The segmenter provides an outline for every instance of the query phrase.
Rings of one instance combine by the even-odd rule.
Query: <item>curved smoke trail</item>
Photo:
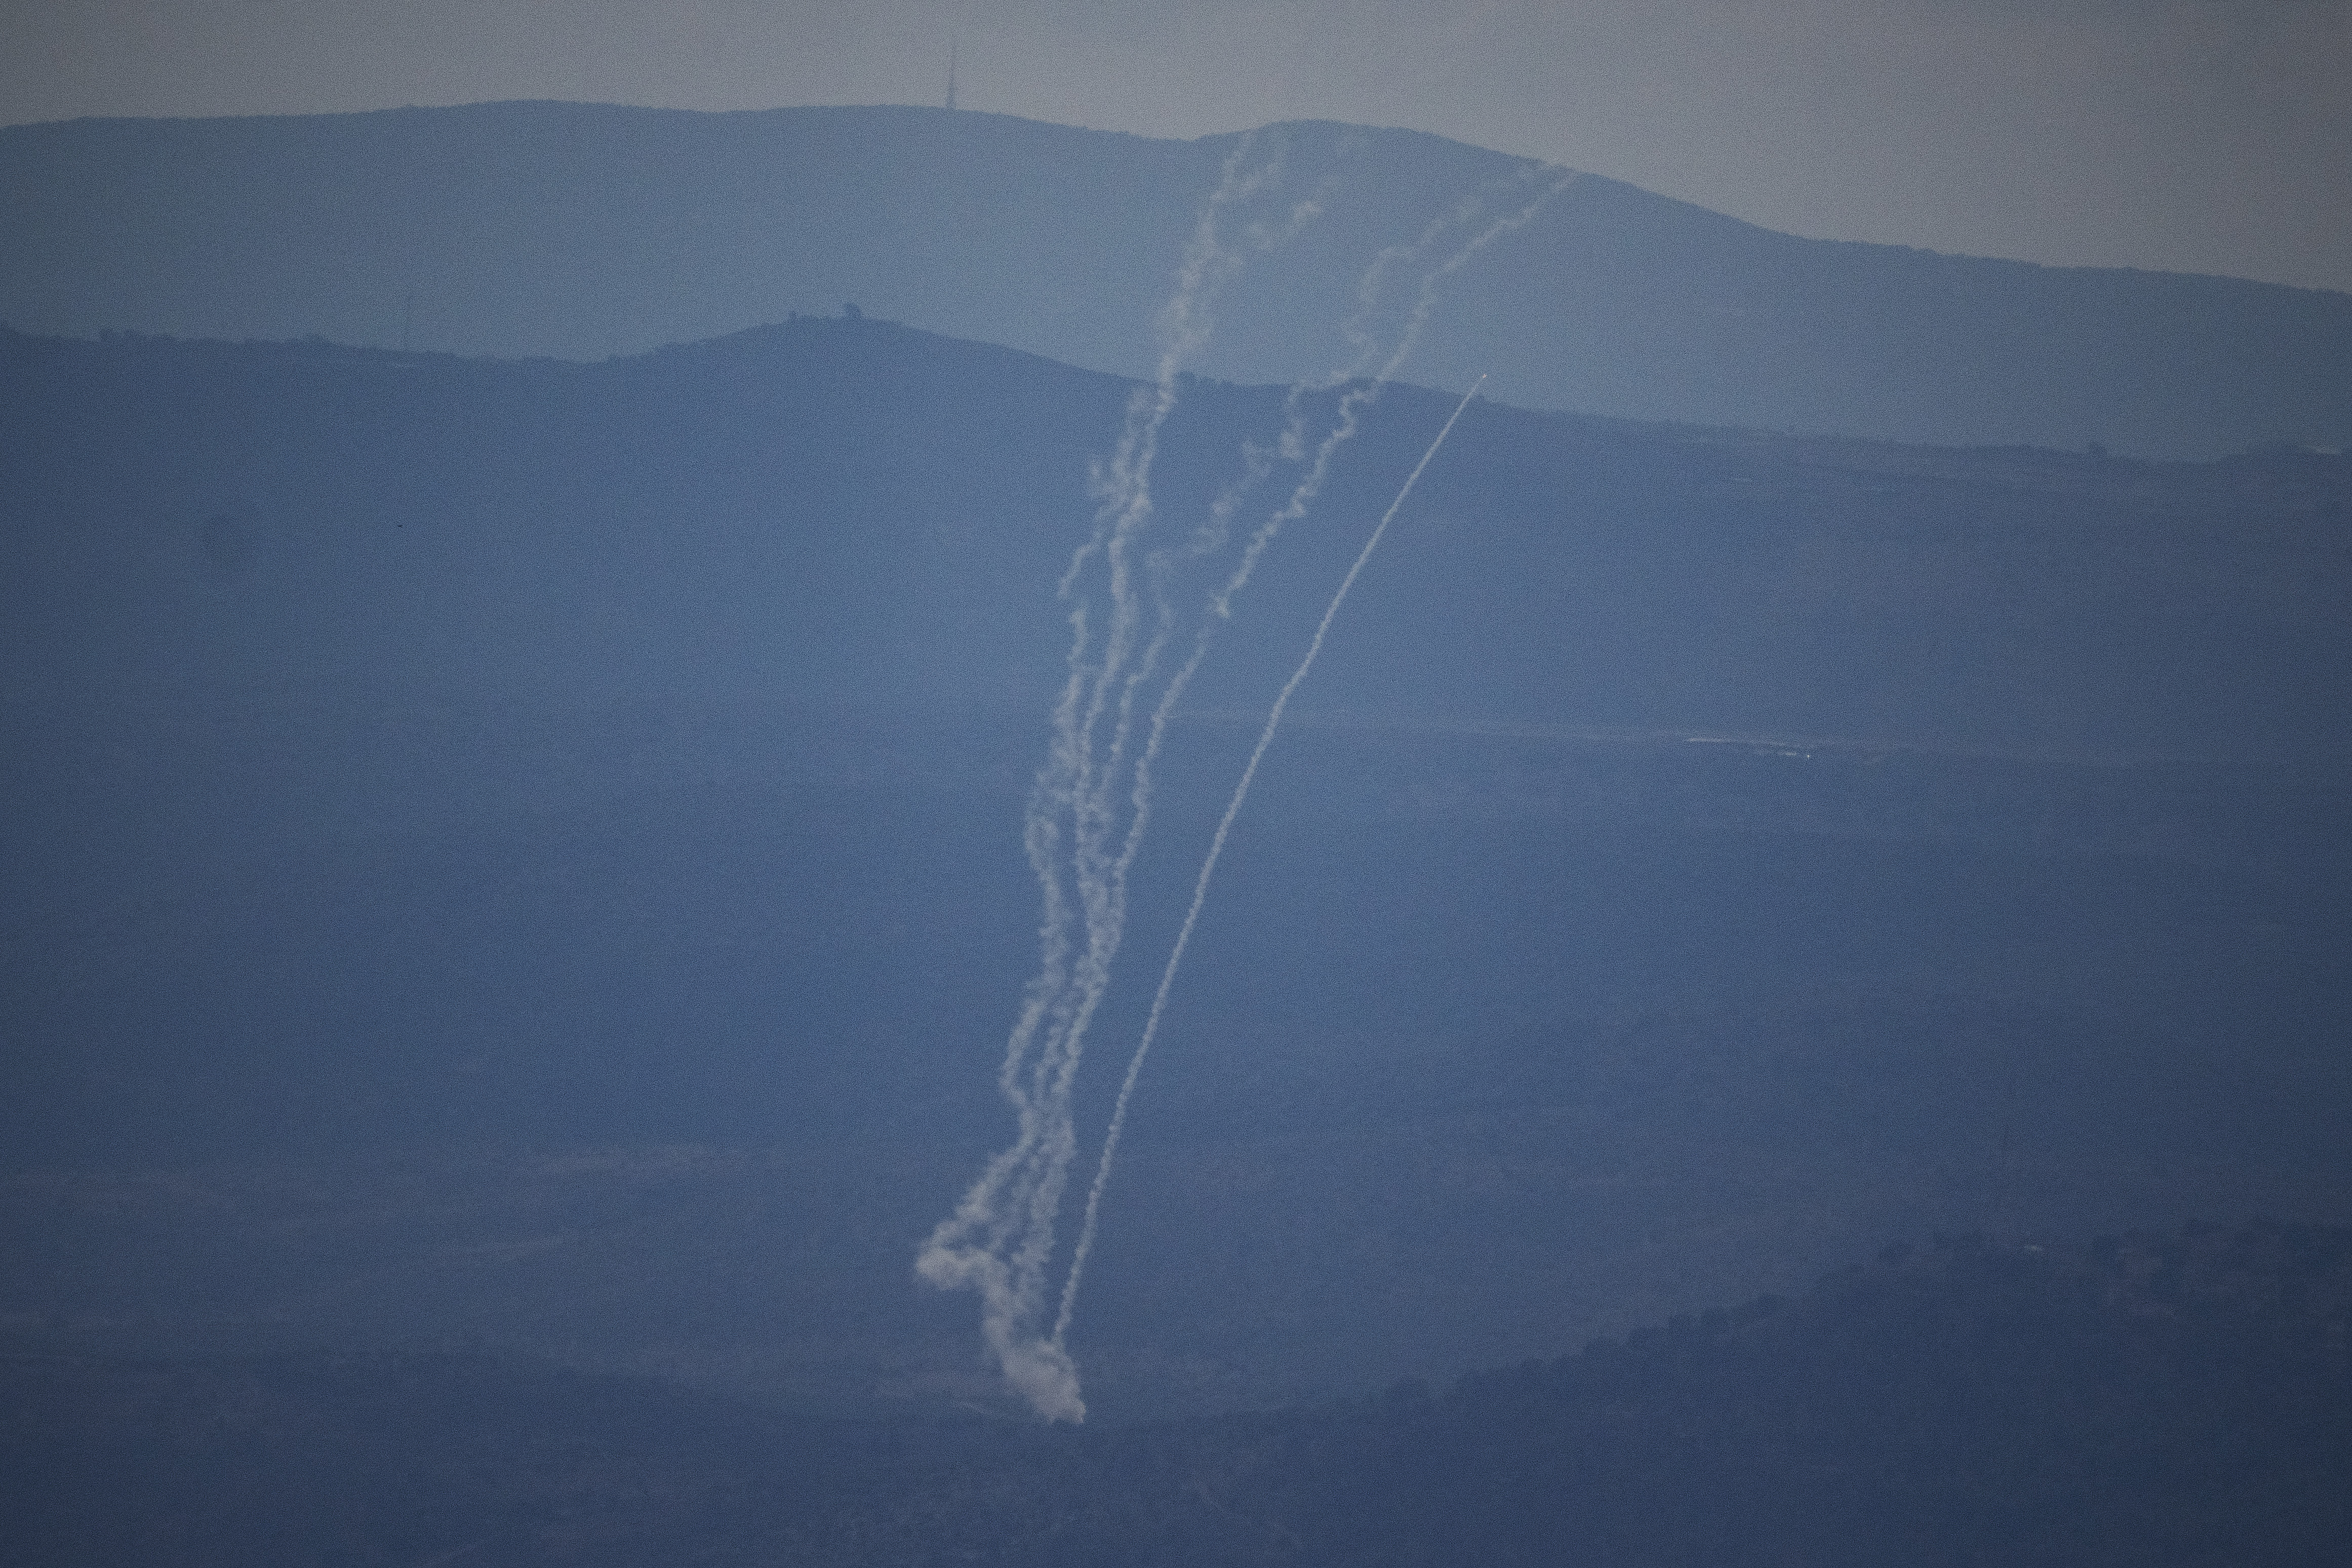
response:
[[[1117,866],[1122,879],[1139,849],[1149,820],[1152,771],[1171,715],[1202,661],[1217,622],[1230,619],[1232,601],[1252,578],[1257,562],[1285,525],[1301,518],[1324,487],[1334,455],[1359,431],[1360,411],[1378,397],[1412,352],[1435,300],[1437,285],[1498,237],[1526,225],[1545,203],[1577,177],[1568,171],[1518,211],[1490,225],[1423,278],[1412,307],[1393,347],[1368,381],[1341,396],[1334,424],[1316,448],[1313,462],[1286,501],[1251,534],[1229,579],[1210,598],[1189,658],[1164,687],[1150,720],[1146,745],[1136,764],[1129,833]],[[1422,255],[1448,228],[1477,215],[1484,199],[1475,195],[1430,223],[1412,245],[1383,247],[1358,283],[1358,309],[1342,329],[1358,351],[1352,362],[1318,383],[1295,382],[1285,398],[1286,426],[1276,449],[1297,459],[1306,456],[1304,398],[1310,390],[1328,391],[1364,377],[1381,350],[1365,325],[1387,269]],[[1229,534],[1230,519],[1247,492],[1272,471],[1267,453],[1245,444],[1245,476],[1216,498],[1209,523],[1186,552],[1197,557],[1222,547]],[[1532,163],[1510,183],[1524,183],[1545,168]],[[1153,663],[1165,637],[1163,632],[1146,664]]]
[[[1437,285],[1495,239],[1528,223],[1541,205],[1576,177],[1570,172],[1517,212],[1490,225],[1423,277],[1398,340],[1368,381],[1341,396],[1334,424],[1315,450],[1314,460],[1286,502],[1252,532],[1228,580],[1210,596],[1189,657],[1164,687],[1149,721],[1146,745],[1135,762],[1128,832],[1113,870],[1122,889],[1150,821],[1152,773],[1171,714],[1204,658],[1217,622],[1230,619],[1233,600],[1248,583],[1261,557],[1285,526],[1302,517],[1325,486],[1335,453],[1358,433],[1361,410],[1378,396],[1411,355],[1434,302]],[[1305,457],[1305,397],[1312,390],[1327,391],[1363,378],[1380,354],[1380,345],[1363,324],[1376,302],[1382,277],[1392,265],[1419,256],[1447,229],[1477,215],[1485,198],[1474,194],[1430,223],[1412,245],[1383,247],[1358,282],[1358,309],[1342,329],[1358,351],[1352,362],[1319,382],[1295,382],[1285,398],[1286,426],[1275,450],[1295,458]],[[1231,518],[1250,490],[1272,472],[1269,454],[1245,443],[1245,475],[1218,496],[1206,524],[1181,553],[1195,559],[1222,548],[1229,537]],[[1120,739],[1112,755],[1121,757],[1135,691],[1154,669],[1172,630],[1173,610],[1160,597],[1160,627],[1122,696]],[[1524,183],[1545,167],[1531,163],[1511,183]],[[1164,551],[1152,559],[1163,570],[1171,557]]]
[[[992,1159],[952,1213],[936,1228],[918,1255],[917,1270],[934,1285],[972,1287],[982,1295],[983,1339],[1011,1385],[1049,1418],[1083,1419],[1076,1374],[1066,1354],[1037,1331],[1063,1185],[1076,1144],[1069,1115],[1070,1092],[1085,1030],[1103,990],[1124,919],[1124,862],[1106,863],[1108,781],[1116,778],[1129,740],[1135,691],[1149,667],[1127,674],[1143,617],[1135,584],[1134,546],[1151,518],[1150,475],[1160,432],[1177,402],[1178,376],[1207,342],[1213,298],[1248,254],[1220,234],[1226,213],[1279,181],[1282,150],[1250,168],[1254,134],[1236,143],[1187,244],[1173,292],[1159,320],[1161,349],[1154,381],[1130,397],[1120,441],[1093,478],[1099,504],[1092,534],[1075,552],[1058,590],[1068,600],[1092,560],[1100,556],[1108,578],[1110,611],[1097,651],[1087,600],[1073,602],[1068,674],[1053,714],[1052,739],[1025,811],[1024,846],[1041,887],[1040,963],[1008,1040],[998,1084],[1018,1117],[1015,1142]],[[1246,229],[1247,248],[1271,249],[1320,211],[1313,198],[1292,208],[1286,225]],[[1119,712],[1107,759],[1097,761],[1095,738],[1115,691]],[[1084,946],[1073,944],[1073,914],[1084,922]],[[1160,639],[1155,635],[1141,664],[1154,661]]]
[[[1576,180],[1578,173],[1530,163],[1512,183],[1524,183],[1549,171],[1557,176],[1519,209],[1492,222],[1423,277],[1396,340],[1373,376],[1342,394],[1333,426],[1318,445],[1311,464],[1286,503],[1254,531],[1231,578],[1210,601],[1211,618],[1200,627],[1191,656],[1161,694],[1138,770],[1128,858],[1131,859],[1148,812],[1150,764],[1156,759],[1171,713],[1202,661],[1216,622],[1230,618],[1232,599],[1249,581],[1258,560],[1285,525],[1301,518],[1325,485],[1334,455],[1360,429],[1360,414],[1407,361],[1433,308],[1441,284],[1495,241],[1526,225],[1549,201]],[[1097,1230],[1099,1211],[1131,1093],[1156,1030],[1165,996],[1192,925],[1189,915],[1121,1086],[1093,1183],[1050,1340],[1056,1350],[1064,1346],[1081,1278]],[[1485,199],[1474,194],[1429,223],[1412,245],[1389,246],[1378,253],[1358,285],[1358,308],[1342,330],[1359,350],[1352,364],[1323,383],[1326,389],[1360,376],[1380,352],[1367,324],[1387,270],[1424,253],[1447,229],[1477,216]],[[1304,458],[1302,404],[1307,383],[1298,383],[1286,400],[1285,451]],[[1224,839],[1221,826],[1196,888],[1195,915]],[[1254,754],[1225,821],[1229,825],[1257,765]],[[1286,686],[1275,709],[1276,723],[1292,688]]]
[[[1244,444],[1245,475],[1218,497],[1208,519],[1181,548],[1144,549],[1154,517],[1150,478],[1161,432],[1178,400],[1179,375],[1207,343],[1215,297],[1252,252],[1277,248],[1322,211],[1324,187],[1291,207],[1284,220],[1250,222],[1233,241],[1220,228],[1234,209],[1280,184],[1282,147],[1252,168],[1253,135],[1236,144],[1185,248],[1173,293],[1160,313],[1158,373],[1130,397],[1120,439],[1091,476],[1098,507],[1091,533],[1074,553],[1057,591],[1071,605],[1067,677],[1053,710],[1052,738],[1024,815],[1024,847],[1041,887],[1040,959],[1008,1040],[998,1085],[1018,1117],[1015,1141],[996,1155],[919,1252],[918,1271],[934,1285],[973,1287],[982,1297],[983,1338],[1010,1385],[1048,1419],[1084,1419],[1076,1369],[1063,1345],[1078,1270],[1091,1242],[1110,1149],[1090,1191],[1086,1227],[1052,1333],[1042,1333],[1044,1282],[1076,1140],[1070,1105],[1086,1033],[1106,992],[1125,924],[1128,878],[1149,821],[1153,769],[1171,710],[1204,656],[1211,634],[1282,526],[1301,517],[1323,486],[1335,452],[1356,434],[1360,413],[1406,360],[1429,314],[1438,284],[1495,237],[1520,225],[1572,175],[1557,181],[1519,213],[1494,223],[1424,278],[1393,344],[1368,384],[1350,386],[1288,502],[1253,531],[1227,580],[1211,596],[1188,658],[1159,693],[1139,750],[1134,746],[1139,706],[1179,629],[1167,582],[1179,564],[1223,550],[1245,495],[1272,472],[1274,457],[1306,462],[1305,397],[1315,382],[1291,388],[1282,437],[1272,452]],[[1358,285],[1358,309],[1342,329],[1358,350],[1355,362],[1319,385],[1327,389],[1362,377],[1381,353],[1367,326],[1388,270],[1423,256],[1445,231],[1476,218],[1488,194],[1482,192],[1432,222],[1413,244],[1382,249]],[[1102,573],[1109,606],[1099,628],[1080,586],[1093,570]],[[1129,779],[1124,833],[1113,791]],[[1131,1065],[1118,1109],[1122,1117],[1137,1069]],[[1513,183],[1534,179],[1543,166],[1528,165]]]
[[[1483,373],[1465,394],[1384,513],[1331,599],[1302,659],[1278,694],[1213,838],[1196,880],[1192,898],[1155,992],[1138,1048],[1131,1058],[1116,1102],[1051,1343],[1063,1345],[1097,1225],[1100,1200],[1110,1174],[1131,1097],[1160,1023],[1229,833],[1293,695],[1311,670],[1338,612],[1401,507],[1486,378]]]

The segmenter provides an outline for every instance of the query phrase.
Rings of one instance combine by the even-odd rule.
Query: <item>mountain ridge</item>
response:
[[[1122,373],[1146,372],[1158,350],[1150,333],[1194,214],[1242,133],[1179,143],[962,111],[902,108],[689,111],[533,102],[261,120],[79,120],[0,130],[0,217],[25,239],[0,256],[0,319],[39,333],[123,329],[279,340],[316,332],[344,341],[595,359],[840,307],[844,298],[921,327]],[[1454,385],[1491,371],[1496,395],[1533,408],[1967,445],[2013,443],[2203,457],[2276,441],[2328,447],[2352,441],[2352,296],[2173,273],[2067,268],[1788,235],[1587,174],[1445,286],[1418,363],[1423,380]],[[1325,375],[1349,358],[1339,329],[1366,263],[1465,196],[1496,191],[1535,164],[1423,133],[1301,121],[1245,133],[1253,149],[1282,148],[1285,200],[1321,199],[1325,214],[1244,272],[1200,370],[1228,381],[1281,382]]]

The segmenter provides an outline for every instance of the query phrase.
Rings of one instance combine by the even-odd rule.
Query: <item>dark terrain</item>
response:
[[[990,1081],[1034,944],[1018,817],[1065,647],[1051,584],[1089,517],[1084,465],[1113,438],[1127,387],[1111,378],[873,320],[807,320],[608,364],[482,361],[326,346],[0,338],[0,502],[14,569],[0,585],[5,751],[0,1320],[67,1356],[488,1352],[656,1376],[861,1420],[993,1402],[965,1300],[917,1290],[911,1250],[1009,1124]],[[1933,1229],[2073,1237],[2264,1213],[2307,1224],[2351,1218],[2343,729],[2351,462],[2289,452],[2173,465],[2020,449],[1909,448],[1539,414],[1488,404],[1467,416],[1350,603],[1240,824],[1141,1098],[1073,1343],[1104,1420],[1256,1406],[1506,1364],[1776,1289]],[[1356,547],[1449,405],[1397,387],[1240,606],[1177,730],[1080,1123],[1092,1138],[1205,839],[1261,711]],[[1197,382],[1167,435],[1162,504],[1198,507],[1274,423],[1278,392]]]
[[[964,1563],[1696,1564],[2325,1564],[2352,1548],[2352,1230],[2261,1225],[2104,1239],[2078,1248],[1948,1239],[1837,1272],[1793,1301],[1769,1296],[1432,1390],[1413,1383],[1350,1403],[1092,1431],[950,1417],[883,1424],[809,1417],[500,1356],[301,1354],[172,1362],[110,1359],[22,1343],[0,1362],[0,1458],[16,1489],[0,1563],[131,1563],[192,1568],[285,1564]]]

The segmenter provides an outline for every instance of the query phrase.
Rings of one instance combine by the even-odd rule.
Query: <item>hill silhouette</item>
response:
[[[320,1562],[989,1563],[1518,1563],[1594,1553],[1616,1563],[2329,1563],[2352,1542],[2344,1481],[2352,1433],[2344,1343],[2352,1298],[2352,1232],[2264,1224],[2105,1239],[2087,1247],[1943,1239],[1838,1272],[1793,1300],[1768,1297],[1590,1344],[1573,1355],[1340,1405],[1076,1433],[980,1420],[842,1423],[477,1354],[122,1362],[18,1343],[0,1364],[5,1465],[20,1487],[1,1562],[246,1565]]]
[[[0,129],[0,321],[39,333],[125,329],[223,338],[300,338],[480,353],[603,359],[857,304],[876,314],[1122,374],[1150,373],[1154,321],[1194,215],[1238,138],[1170,142],[966,112],[876,107],[710,114],[577,104],[508,103],[345,115],[193,120],[83,120]],[[1493,395],[1520,405],[1619,416],[1951,444],[2099,444],[2139,455],[2203,458],[2273,442],[2340,447],[2352,438],[2352,298],[2212,277],[2037,266],[1784,235],[1590,175],[1448,284],[1415,373],[1439,386],[1491,371]],[[1241,280],[1202,370],[1229,380],[1277,382],[1325,373],[1349,358],[1339,334],[1366,263],[1460,201],[1515,179],[1523,162],[1420,133],[1307,122],[1265,129],[1254,148],[1283,154],[1286,199],[1318,198],[1324,214]]]

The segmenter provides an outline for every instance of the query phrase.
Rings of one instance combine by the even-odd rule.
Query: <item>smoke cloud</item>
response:
[[[1034,785],[1024,821],[1024,847],[1041,888],[1040,960],[1008,1040],[998,1085],[1017,1116],[1016,1139],[994,1158],[919,1251],[917,1271],[935,1286],[974,1289],[981,1297],[983,1340],[1011,1386],[1048,1419],[1082,1421],[1085,1410],[1075,1369],[1064,1350],[1040,1331],[1056,1216],[1076,1141],[1069,1105],[1087,1030],[1102,998],[1123,929],[1131,842],[1110,852],[1116,812],[1111,792],[1129,749],[1137,694],[1157,663],[1171,617],[1163,606],[1140,649],[1146,618],[1138,582],[1138,548],[1154,516],[1150,480],[1160,433],[1178,402],[1179,376],[1209,340],[1215,296],[1255,250],[1279,246],[1319,211],[1313,198],[1296,204],[1276,223],[1244,224],[1237,240],[1226,233],[1233,212],[1280,183],[1282,146],[1259,158],[1255,135],[1237,143],[1187,243],[1173,291],[1158,321],[1161,348],[1155,380],[1130,397],[1120,439],[1092,476],[1098,505],[1093,531],[1075,552],[1058,590],[1071,604],[1067,676],[1055,708],[1047,758]],[[1080,589],[1098,574],[1109,608],[1097,643],[1091,600]],[[1097,749],[1107,711],[1113,714],[1108,744]]]
[[[1361,277],[1345,332],[1356,353],[1334,376],[1289,390],[1281,434],[1270,446],[1244,444],[1242,474],[1219,495],[1202,523],[1177,543],[1156,545],[1152,472],[1182,378],[1210,340],[1217,297],[1253,254],[1280,247],[1322,212],[1323,189],[1255,219],[1245,215],[1279,193],[1284,161],[1279,131],[1262,156],[1255,134],[1237,143],[1189,239],[1158,324],[1160,349],[1155,379],[1131,394],[1118,440],[1091,475],[1097,512],[1059,583],[1072,631],[1066,677],[1053,711],[1051,739],[1024,816],[1024,849],[1040,886],[1039,963],[1009,1037],[998,1086],[1016,1113],[1016,1134],[919,1250],[918,1273],[935,1286],[973,1289],[981,1298],[983,1343],[1011,1387],[1047,1419],[1082,1421],[1086,1407],[1065,1339],[1118,1137],[1142,1056],[1130,1064],[1087,1207],[1085,1226],[1049,1331],[1044,1287],[1076,1143],[1071,1103],[1087,1031],[1108,989],[1127,919],[1129,878],[1150,820],[1153,772],[1172,712],[1261,557],[1283,528],[1306,515],[1367,404],[1406,361],[1445,278],[1499,235],[1522,225],[1573,175],[1558,177],[1510,214],[1487,224],[1424,275],[1391,333],[1372,328],[1388,277],[1478,220],[1503,189],[1482,190],[1432,221],[1412,243],[1381,250]],[[1163,680],[1167,653],[1186,626],[1170,590],[1181,567],[1224,552],[1245,499],[1283,463],[1304,465],[1286,500],[1249,534],[1234,564],[1194,615],[1188,658]],[[1306,435],[1310,393],[1344,387],[1330,427],[1310,450]],[[1500,187],[1520,187],[1557,172],[1533,164]],[[1172,962],[1145,1037],[1156,1031]]]

